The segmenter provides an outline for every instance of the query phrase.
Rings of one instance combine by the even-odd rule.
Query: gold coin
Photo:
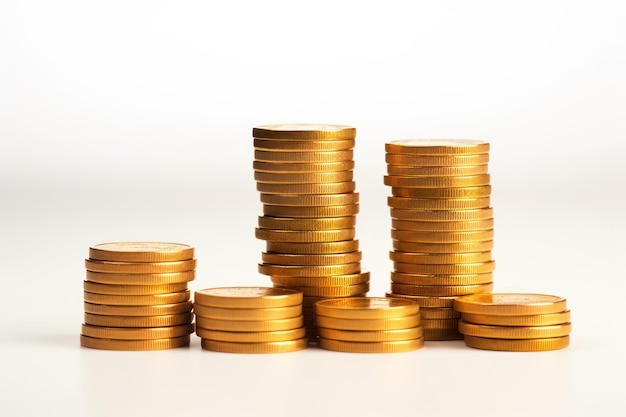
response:
[[[130,285],[145,285],[149,286],[154,285],[165,285],[181,283],[186,283],[195,279],[195,270],[182,272],[157,274],[127,274],[105,273],[89,271],[86,271],[86,280],[92,282],[103,284]]]
[[[315,303],[326,299],[333,298],[357,297],[362,297],[366,296],[366,293],[359,293],[361,294],[356,294],[345,296],[339,297],[335,296],[331,297],[325,296],[304,296],[303,301],[303,311],[306,317],[306,314],[313,315],[314,307]],[[309,310],[309,313],[305,312]]]
[[[225,308],[206,306],[199,304],[194,304],[194,312],[197,317],[204,317],[225,320],[247,320],[252,321],[285,319],[300,316],[302,315],[302,308],[301,304],[292,306],[273,308],[262,308],[258,309],[246,308]]]
[[[315,306],[315,313],[324,316],[337,318],[356,319],[376,319],[412,316],[419,313],[419,305],[411,300],[377,297],[352,297],[348,298],[329,299],[318,302]]]
[[[369,281],[368,283],[346,286],[336,286],[318,287],[314,286],[304,287],[298,287],[290,286],[289,288],[302,292],[307,297],[346,297],[359,296],[368,292],[369,290]],[[279,288],[284,288],[275,284],[274,285]]]
[[[390,175],[403,176],[415,176],[419,177],[426,176],[434,176],[438,177],[445,176],[466,176],[488,174],[488,164],[468,166],[420,166],[406,165],[388,164],[387,169],[387,173]]]
[[[438,297],[420,296],[414,295],[400,294],[394,293],[390,291],[385,293],[385,297],[398,298],[404,298],[409,299],[415,301],[419,306],[420,304],[420,309],[425,308],[453,308],[453,302],[456,297],[454,296],[442,297]]]
[[[388,199],[388,204],[391,208],[402,209],[437,211],[464,210],[469,209],[475,209],[490,208],[490,197],[472,198],[448,199],[416,198],[407,198],[394,196],[390,196]]]
[[[318,327],[318,333],[320,337],[327,339],[356,342],[387,342],[409,340],[423,338],[423,328],[420,326],[414,328],[377,331],[361,331],[341,330]]]
[[[295,329],[303,327],[303,316],[291,317],[292,318],[269,320],[226,320],[196,316],[196,324],[198,328],[214,330],[237,332],[257,332],[280,331]]]
[[[194,255],[194,248],[184,244],[165,242],[113,242],[94,245],[89,248],[89,259],[118,262],[166,262],[188,260],[193,259]]]
[[[458,326],[459,320],[458,318],[431,319],[430,319],[423,318],[422,321],[422,325],[425,330],[430,329],[452,329],[457,330]]]
[[[253,128],[253,137],[258,138],[288,140],[337,140],[354,139],[356,136],[356,128],[344,125],[322,124],[273,124],[271,125],[262,125]]]
[[[457,166],[466,166],[487,164],[489,161],[489,153],[480,154],[460,155],[418,155],[396,154],[387,153],[385,159],[388,164],[407,166],[418,166],[427,167],[436,166],[440,167]]]
[[[249,342],[245,343],[237,342],[229,342],[206,339],[201,340],[202,349],[220,352],[231,353],[263,354],[274,353],[285,353],[299,351],[308,347],[308,339],[304,337],[300,339],[284,341],[262,342]]]
[[[361,272],[361,266],[359,261],[354,263],[346,264],[326,265],[304,266],[265,264],[258,264],[258,270],[261,274],[275,276],[293,276],[316,277],[323,277],[331,275],[341,275],[359,273]]]
[[[304,338],[306,335],[306,329],[302,327],[300,328],[282,331],[256,332],[234,332],[213,330],[198,328],[196,332],[197,336],[206,339],[225,342],[252,343],[275,342],[294,340]]]
[[[484,186],[490,183],[490,174],[479,174],[481,175],[459,176],[444,176],[440,177],[432,176],[400,176],[388,175],[384,177],[384,184],[388,186],[397,187],[403,187],[410,188],[414,187],[427,188],[448,188],[467,187]]]
[[[280,242],[270,241],[266,242],[267,251],[271,252],[287,254],[304,254],[304,255],[345,253],[350,252],[354,252],[359,250],[359,240],[345,240],[347,241],[323,242]]]
[[[441,254],[451,254],[466,253],[485,252],[490,251],[493,247],[493,240],[467,242],[447,243],[435,243],[411,242],[396,240],[392,240],[393,247],[396,251],[420,253]]]
[[[315,277],[301,277],[271,276],[270,278],[272,283],[279,287],[341,287],[352,286],[360,284],[364,284],[370,281],[370,272],[364,272],[363,273]]]
[[[423,264],[411,263],[393,262],[394,268],[396,272],[400,272],[418,274],[423,274],[444,275],[448,274],[453,275],[477,274],[493,272],[495,269],[495,261],[486,261],[488,262],[474,263],[450,264]]]
[[[353,170],[348,170],[346,171],[340,171],[304,173],[280,173],[256,171],[254,173],[254,178],[258,183],[277,184],[309,184],[332,183],[339,183],[349,181],[353,181]]]
[[[428,222],[441,222],[472,221],[489,219],[493,219],[493,208],[488,208],[464,210],[451,210],[447,211],[441,210],[437,211],[421,210],[400,209],[392,208],[390,212],[392,219]]]
[[[186,282],[162,285],[126,285],[106,284],[102,284],[88,281],[84,281],[83,285],[86,292],[98,294],[119,295],[152,295],[159,294],[176,293],[187,290],[187,284]]]
[[[182,292],[148,295],[121,295],[99,294],[84,291],[84,301],[90,303],[112,306],[120,305],[121,306],[145,306],[162,305],[180,303],[190,300],[190,290],[180,291]]]
[[[114,316],[158,316],[180,314],[187,313],[192,311],[192,305],[191,301],[188,301],[179,303],[159,305],[137,306],[109,305],[93,304],[95,303],[84,302],[84,309],[85,313]]]
[[[260,198],[262,203],[271,205],[300,206],[344,206],[350,204],[355,204],[359,202],[359,193],[351,192],[352,193],[338,194],[288,195],[270,194],[261,193]]]
[[[560,324],[556,325],[536,326],[504,326],[484,325],[469,323],[460,320],[458,329],[462,334],[471,336],[480,337],[502,339],[535,339],[561,337],[571,334],[571,323]]]
[[[391,229],[391,235],[392,239],[412,242],[433,243],[464,243],[469,242],[493,240],[494,234],[493,230],[470,231],[462,232],[420,232],[399,230]]]
[[[407,352],[417,350],[423,347],[424,342],[423,338],[399,341],[381,342],[352,342],[321,338],[321,336],[317,342],[318,347],[323,349],[342,352],[357,353],[394,353]]]
[[[176,326],[145,328],[126,328],[106,327],[83,324],[81,334],[85,336],[102,339],[131,340],[141,340],[164,339],[179,337],[193,333],[195,329],[194,324],[187,324]]]
[[[320,218],[329,217],[333,218],[340,217],[346,217],[355,215],[359,213],[359,204],[348,204],[350,205],[330,206],[318,206],[310,207],[290,206],[268,205],[263,205],[263,214],[267,216],[290,218]]]
[[[512,340],[510,339],[493,339],[469,336],[465,336],[464,339],[467,346],[475,348],[488,350],[529,352],[532,351],[543,351],[563,349],[569,346],[570,340],[570,336],[557,337],[553,338]]]
[[[332,172],[336,172],[353,170],[355,166],[354,160],[345,160],[347,161],[329,162],[296,162],[292,163],[284,162],[275,162],[253,161],[253,169],[256,171],[274,173],[311,173]]]
[[[107,350],[132,351],[140,351],[159,350],[186,347],[190,345],[190,335],[172,338],[144,340],[129,340],[107,339],[96,338],[82,335],[80,337],[80,343],[83,347]]]
[[[276,308],[292,306],[301,304],[303,299],[301,293],[293,290],[268,287],[223,287],[219,288],[212,288],[195,291],[194,296],[194,303],[206,306],[226,308]]]
[[[342,318],[330,317],[319,315],[314,316],[317,327],[321,327],[342,330],[365,331],[374,331],[389,330],[413,328],[421,325],[419,314],[407,316],[386,318],[368,319]]]
[[[406,139],[392,141],[385,144],[385,149],[387,153],[424,155],[448,155],[471,154],[484,154],[489,152],[490,143],[478,140],[462,139]]]
[[[255,150],[254,153],[255,160],[259,161],[270,162],[304,163],[331,162],[339,162],[352,160],[354,154],[353,150],[327,151],[305,152],[291,152],[275,151]]]
[[[466,231],[488,230],[494,228],[494,219],[488,219],[472,221],[437,222],[433,222],[405,220],[392,219],[392,228],[400,230],[417,231],[434,231],[438,232],[449,231],[455,232]]]
[[[267,229],[255,228],[255,235],[257,239],[265,240],[275,242],[289,242],[294,243],[299,242],[303,243],[326,242],[330,242],[350,240],[356,238],[356,232],[355,228],[351,228],[319,231],[297,231],[285,230]]]
[[[398,272],[391,272],[391,281],[398,284],[403,284],[423,286],[458,286],[486,284],[493,282],[493,273],[472,274],[460,275],[439,275],[417,274],[413,274]]]
[[[535,315],[557,313],[562,312],[566,310],[566,301],[564,298],[552,295],[509,293],[503,293],[499,294],[476,294],[460,298],[454,301],[454,308],[458,311],[464,313],[486,314],[493,315],[508,315],[512,316],[523,315]]]
[[[433,297],[450,296],[458,296],[479,293],[489,293],[493,288],[493,283],[473,285],[460,285],[456,286],[448,285],[432,285],[428,286],[422,285],[414,285],[400,284],[393,282],[391,284],[391,291],[396,294],[416,295]]]
[[[562,324],[570,322],[571,315],[569,310],[561,312],[548,314],[512,316],[480,314],[464,313],[462,315],[464,321],[470,323],[487,325],[508,326],[544,326]]]
[[[259,228],[266,229],[297,231],[310,231],[333,230],[351,228],[356,226],[356,217],[354,216],[331,218],[309,218],[305,219],[258,216],[258,222]]]
[[[490,261],[492,257],[491,251],[467,253],[439,254],[419,253],[411,252],[391,251],[390,254],[390,259],[397,262],[417,264],[423,265],[428,264],[472,264]]]
[[[144,262],[140,263],[130,262],[120,262],[102,261],[90,259],[85,259],[85,266],[88,271],[108,273],[125,274],[150,274],[171,273],[189,271],[194,270],[196,266],[196,259],[189,260],[166,262]]]
[[[457,329],[428,329],[424,328],[424,340],[429,341],[440,341],[459,340],[463,340],[463,334],[459,333]]]
[[[193,313],[187,313],[157,316],[119,316],[101,315],[86,313],[84,315],[84,322],[89,325],[109,327],[125,327],[129,328],[144,327],[164,327],[188,324],[193,321]]]
[[[257,183],[256,188],[258,192],[269,194],[300,195],[336,194],[354,192],[356,188],[356,185],[354,181],[347,181],[349,182],[309,184],[279,184]]]
[[[292,254],[274,253],[262,252],[262,259],[264,263],[271,264],[298,266],[315,266],[348,264],[360,262],[362,258],[362,252],[357,251],[355,252],[337,254],[324,254],[304,255]]]
[[[491,194],[491,185],[483,185],[485,186],[454,188],[415,188],[393,187],[391,189],[392,195],[399,197],[423,199],[433,198],[434,199],[453,199],[476,198],[480,198],[489,197]]]
[[[333,140],[323,140],[319,141],[309,140],[299,141],[275,139],[266,139],[254,138],[254,149],[278,151],[332,151],[353,149],[356,143],[355,139]]]
[[[460,313],[456,312],[453,308],[421,308],[420,313],[422,320],[437,319],[456,319],[460,318]]]

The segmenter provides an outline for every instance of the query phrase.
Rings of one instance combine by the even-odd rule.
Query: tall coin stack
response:
[[[200,290],[195,292],[194,301],[194,311],[196,315],[196,334],[202,338],[201,343],[203,349],[232,353],[280,353],[301,350],[308,346],[308,341],[303,323],[302,308],[302,293],[286,289],[258,287],[225,287]]]
[[[424,342],[423,330],[420,324],[419,305],[413,301],[402,299],[366,297],[351,297],[319,301],[315,306],[319,337],[318,344],[320,348],[337,351],[360,353],[387,353],[411,351],[421,348]]]
[[[567,308],[566,300],[560,296],[537,294],[486,294],[482,293],[457,298],[454,302],[454,309],[461,313],[461,319],[459,323],[459,331],[463,334],[467,346],[481,349],[507,351],[541,351],[561,349],[569,346],[571,329],[570,312]]]
[[[95,245],[89,248],[89,259],[85,259],[86,277],[84,284],[84,321],[80,338],[80,345],[91,348],[114,350],[150,350],[167,349],[188,346],[190,342],[190,334],[194,332],[192,305],[187,284],[195,278],[194,248],[184,244],[157,242],[116,242]]]
[[[259,216],[256,237],[268,241],[259,268],[260,274],[269,275],[275,287],[296,289],[304,294],[304,319],[310,341],[315,341],[314,312],[314,302],[325,298],[364,295],[369,291],[369,273],[361,272],[361,254],[355,231],[359,194],[355,191],[353,149],[355,145],[356,128],[336,125],[264,125],[253,129],[255,153],[254,174],[263,207],[263,216]]]
[[[409,298],[419,303],[425,340],[451,340],[464,338],[458,330],[459,313],[453,310],[453,301],[456,297],[469,294],[490,292],[493,286],[492,280],[495,263],[492,259],[493,237],[493,210],[490,206],[491,185],[488,171],[489,143],[473,140],[398,140],[385,144],[388,173],[383,180],[391,189],[392,195],[388,199],[392,221],[393,250],[389,254],[395,268],[391,274],[391,291],[388,296]]]

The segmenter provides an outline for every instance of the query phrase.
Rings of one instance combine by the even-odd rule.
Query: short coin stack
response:
[[[387,353],[412,351],[422,347],[424,341],[422,328],[420,324],[419,305],[413,301],[401,299],[366,297],[352,297],[354,298],[332,299],[320,301],[315,304],[316,316],[319,337],[317,345],[321,348],[336,351],[362,353]]]
[[[387,296],[411,298],[420,304],[425,340],[446,340],[463,338],[457,329],[459,316],[452,308],[453,298],[463,295],[488,292],[493,288],[492,275],[495,265],[491,252],[493,245],[493,210],[490,206],[491,185],[488,171],[489,143],[473,140],[401,140],[386,143],[386,159],[389,174],[384,178],[385,185],[391,186],[392,195],[387,200],[391,208],[393,249],[389,254],[394,266],[391,276],[391,291]]]
[[[190,334],[194,332],[192,305],[187,285],[195,276],[194,248],[183,244],[159,242],[116,242],[95,245],[89,248],[89,259],[84,260],[87,271],[84,283],[84,321],[80,338],[81,345],[92,348],[114,350],[156,350],[189,346]]]
[[[255,153],[254,174],[263,207],[263,216],[259,216],[256,237],[267,241],[266,252],[262,252],[262,261],[259,265],[259,272],[270,277],[275,287],[296,289],[304,294],[304,310],[305,326],[311,341],[315,340],[313,303],[324,298],[363,295],[369,291],[369,273],[361,272],[361,254],[355,232],[356,218],[359,208],[359,194],[355,191],[353,149],[355,145],[356,128],[337,125],[266,125],[253,128]]]
[[[200,290],[195,292],[194,301],[194,311],[196,315],[196,334],[202,338],[201,343],[203,349],[232,353],[277,353],[297,351],[307,347],[308,341],[303,323],[302,308],[302,294],[296,291],[285,289],[258,287],[226,287]]]
[[[569,346],[571,327],[570,312],[567,308],[565,299],[557,296],[536,294],[476,294],[457,298],[454,302],[454,308],[461,313],[461,319],[459,323],[459,331],[464,335],[466,346],[482,349],[506,351],[540,351],[561,349]]]

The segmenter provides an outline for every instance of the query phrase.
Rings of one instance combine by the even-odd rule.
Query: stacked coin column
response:
[[[384,179],[385,184],[391,187],[392,196],[387,199],[391,209],[393,249],[389,254],[395,268],[391,274],[391,291],[388,296],[409,298],[419,303],[425,340],[451,340],[464,338],[458,331],[459,313],[453,310],[453,300],[458,296],[492,291],[492,273],[496,264],[492,261],[493,233],[493,211],[490,207],[491,186],[488,172],[489,144],[481,141],[463,140],[402,140],[386,143],[386,158],[389,173]]]
[[[369,290],[369,273],[361,273],[361,254],[355,228],[358,209],[359,194],[355,191],[353,149],[355,145],[356,128],[334,125],[266,125],[253,128],[255,153],[254,174],[263,207],[263,216],[259,216],[256,237],[268,241],[259,266],[260,273],[269,275],[274,286],[294,289],[304,293],[304,317],[309,339],[315,340],[313,303],[324,298],[363,295]]]
[[[403,299],[364,297],[351,297],[325,300],[315,303],[316,319],[319,335],[318,346],[323,349],[338,351],[360,353],[383,353],[404,352],[419,349],[424,345],[423,330],[420,324],[419,305],[412,301]]]
[[[194,301],[194,311],[196,315],[196,333],[201,339],[202,349],[232,353],[277,353],[301,350],[308,346],[308,341],[303,323],[302,308],[302,293],[293,290],[261,287],[227,287],[200,290],[195,292]]]
[[[80,338],[81,345],[92,348],[114,350],[156,350],[188,346],[190,341],[190,334],[194,331],[192,307],[187,283],[195,278],[194,248],[182,244],[153,242],[118,242],[101,244],[89,248],[89,259],[84,260],[87,272],[84,284],[84,321]]]
[[[569,346],[571,328],[570,315],[565,298],[552,295],[516,293],[510,294],[496,294],[485,293],[459,297],[454,302],[454,309],[462,314],[459,323],[459,331],[463,334],[467,346],[482,349],[508,351],[540,351],[561,349]]]

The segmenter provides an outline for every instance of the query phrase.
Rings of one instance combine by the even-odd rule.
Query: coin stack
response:
[[[302,293],[293,290],[261,287],[225,287],[207,289],[196,291],[194,297],[194,311],[196,315],[196,334],[202,338],[201,343],[203,349],[232,353],[277,353],[297,351],[307,347],[308,341],[303,323],[302,308]]]
[[[394,266],[391,276],[391,291],[388,296],[409,298],[419,303],[425,340],[446,340],[463,339],[458,330],[458,313],[452,308],[454,297],[470,294],[490,292],[492,288],[492,273],[496,263],[492,260],[493,234],[493,210],[490,206],[489,143],[473,140],[398,140],[385,144],[388,173],[384,178],[385,185],[391,186],[392,195],[388,199],[392,221],[393,250],[389,254]]]
[[[507,351],[540,351],[561,349],[569,346],[571,329],[570,312],[567,308],[565,299],[557,296],[537,294],[476,294],[468,296],[460,297],[454,301],[454,308],[462,315],[459,324],[459,331],[463,334],[467,346],[481,349]]]
[[[362,353],[381,353],[404,352],[418,349],[422,347],[424,342],[423,330],[420,324],[419,305],[411,300],[387,298],[363,297],[331,299],[320,301],[315,304],[317,326],[319,335],[318,344],[320,348],[336,351]]]
[[[194,332],[192,305],[187,285],[195,276],[194,248],[184,244],[157,242],[116,242],[95,245],[89,248],[89,259],[85,259],[86,277],[84,284],[84,321],[80,338],[81,345],[86,347],[111,350],[150,350],[167,349],[188,346],[190,342],[190,334]]]
[[[263,207],[263,216],[259,216],[256,237],[267,241],[266,251],[262,253],[262,261],[259,265],[259,272],[270,277],[274,287],[295,289],[304,293],[304,319],[310,341],[315,341],[314,314],[313,304],[317,301],[325,298],[364,295],[369,291],[369,273],[361,271],[359,243],[355,238],[356,215],[359,209],[359,194],[355,191],[353,149],[355,145],[356,128],[337,125],[266,125],[253,128],[255,153],[254,174]]]

